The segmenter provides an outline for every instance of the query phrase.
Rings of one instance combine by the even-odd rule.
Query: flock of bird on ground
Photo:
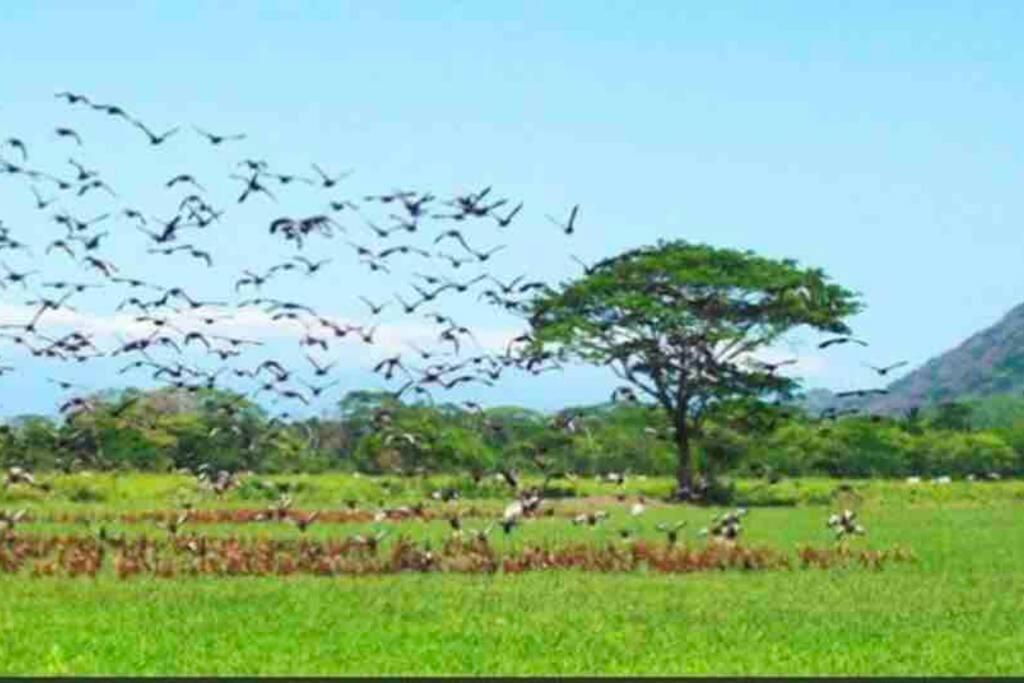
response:
[[[542,488],[534,487],[522,491],[516,490],[517,498],[505,507],[499,519],[482,528],[470,529],[464,525],[463,516],[453,505],[460,497],[454,489],[439,489],[430,496],[433,501],[443,503],[439,516],[447,521],[452,539],[466,538],[485,543],[493,530],[499,525],[508,537],[525,519],[555,516],[555,509],[549,505],[543,508]],[[244,513],[246,521],[287,523],[294,525],[302,535],[320,518],[321,511],[300,511],[293,509],[293,498],[288,492],[289,484],[253,480],[255,485],[277,495],[276,499],[263,510],[251,515],[246,511],[233,511]],[[736,545],[743,529],[741,520],[749,511],[741,507],[712,517],[709,525],[699,530],[696,534],[716,543]],[[628,505],[626,510],[633,524],[618,527],[617,536],[623,540],[631,540],[642,530],[641,519],[648,510],[646,497],[639,494],[631,505],[624,490],[625,476],[603,478],[621,487],[616,497],[619,503]],[[427,513],[426,504],[421,502],[408,506],[386,507],[381,500],[372,516],[373,523],[419,519],[427,521],[438,517]],[[845,509],[828,517],[826,527],[834,533],[837,541],[866,533],[853,510]],[[209,467],[202,467],[197,477],[197,484],[219,495],[239,484],[235,476],[225,471],[214,473]],[[192,503],[186,503],[183,510],[171,516],[157,519],[156,524],[173,538],[193,519]],[[10,467],[6,472],[3,482],[3,489],[21,485],[48,490],[48,485],[36,481],[32,473],[21,467]],[[613,513],[600,509],[573,514],[568,518],[572,525],[596,528],[611,519]],[[675,546],[687,521],[659,522],[654,528],[664,536],[667,547]],[[9,535],[26,516],[26,510],[0,511],[0,536]],[[378,527],[371,536],[358,535],[358,539],[372,538],[375,545],[388,535],[388,530]],[[350,513],[360,513],[358,500],[345,501]],[[103,525],[98,532],[102,541],[111,540]],[[513,475],[503,471],[501,477],[515,480]]]

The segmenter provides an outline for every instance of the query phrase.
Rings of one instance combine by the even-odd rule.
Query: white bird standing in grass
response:
[[[746,508],[739,508],[731,513],[727,513],[712,520],[711,526],[700,530],[699,535],[703,536],[710,535],[716,540],[734,542],[738,537],[742,530],[740,522],[740,518],[747,514]]]
[[[0,512],[0,527],[6,531],[13,531],[14,527],[24,518],[26,510],[22,509],[12,513],[5,510]]]
[[[866,530],[856,522],[856,514],[853,510],[846,509],[840,514],[832,514],[828,519],[827,526],[835,531],[837,540],[849,535],[862,535],[866,533]]]
[[[524,506],[522,500],[515,500],[506,507],[503,512],[501,523],[505,533],[509,534],[513,528],[517,525],[524,512]]]
[[[7,469],[4,481],[4,488],[21,483],[31,486],[36,486],[36,480],[30,471],[18,466],[13,466]]]
[[[489,535],[494,527],[494,523],[491,523],[486,527],[482,529],[478,529],[471,532],[471,533],[475,540],[482,543],[486,543]]]
[[[431,493],[431,499],[438,500],[445,502],[449,502],[459,499],[459,494],[457,490],[449,488],[441,488],[443,489],[436,490]]]
[[[637,502],[632,505],[630,509],[630,514],[635,517],[643,514],[646,510],[645,503],[645,499],[642,495],[638,497]]]
[[[678,539],[679,530],[684,527],[687,523],[686,521],[680,521],[673,524],[660,523],[656,526],[657,530],[661,531],[666,534],[667,541],[670,546],[674,546]]]
[[[579,525],[586,524],[593,527],[610,516],[606,511],[596,511],[594,512],[586,513],[582,513],[573,518],[572,523],[575,525]]]
[[[174,518],[166,521],[158,521],[157,526],[167,531],[170,536],[176,536],[181,527],[188,521],[190,515],[188,510],[185,511]]]
[[[626,478],[624,473],[610,472],[605,475],[604,479],[609,483],[613,483],[619,486],[624,486]]]

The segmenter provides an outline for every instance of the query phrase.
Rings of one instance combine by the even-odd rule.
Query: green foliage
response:
[[[791,422],[753,444],[748,453],[748,463],[758,463],[787,475],[810,474],[850,477],[956,476],[983,475],[993,472],[1005,474],[1018,471],[1019,458],[1013,448],[997,434],[992,432],[963,433],[944,430],[909,431],[893,421],[879,421],[866,418],[849,418],[830,424]]]
[[[106,495],[101,491],[96,488],[82,484],[78,484],[68,489],[64,494],[69,501],[76,503],[94,503],[106,501]]]
[[[510,406],[472,413],[451,405],[405,405],[366,391],[347,402],[338,416],[285,424],[269,419],[256,407],[230,395],[209,395],[187,404],[177,403],[161,392],[137,394],[135,403],[115,414],[123,398],[116,395],[96,409],[61,423],[28,415],[11,420],[0,433],[0,466],[22,465],[39,472],[73,469],[165,472],[179,467],[194,470],[203,462],[215,469],[286,474],[351,471],[398,475],[449,473],[461,476],[460,490],[505,489],[490,476],[500,467],[511,467],[526,475],[542,478],[544,473],[586,477],[613,472],[667,476],[675,471],[676,452],[670,419],[664,411],[633,403],[608,403],[569,409],[578,427],[571,433],[558,427],[549,415]],[[765,402],[748,398],[719,402],[707,413],[700,433],[694,439],[694,457],[701,469],[717,476],[743,474],[761,477],[811,475],[866,477],[1001,475],[1024,474],[1024,399],[1008,398],[969,405],[967,431],[962,420],[935,419],[933,411],[923,411],[914,418],[847,417],[836,421],[818,421]],[[385,406],[391,417],[387,427],[373,427],[374,413]],[[556,477],[548,485],[573,489],[580,485]],[[230,416],[222,409],[227,401],[238,408]]]
[[[939,404],[930,420],[931,425],[937,429],[957,431],[966,431],[972,428],[972,409],[970,405],[960,402],[950,401]]]
[[[596,264],[586,276],[545,293],[533,301],[529,312],[533,338],[523,353],[535,364],[553,356],[609,366],[623,379],[665,411],[675,432],[681,489],[689,485],[690,433],[697,434],[706,412],[722,402],[768,395],[787,396],[797,387],[794,381],[750,362],[751,354],[778,340],[784,334],[801,325],[832,333],[849,332],[843,320],[861,309],[853,293],[831,282],[820,269],[802,269],[793,260],[773,260],[748,252],[673,241],[630,251]],[[724,468],[737,453],[717,439],[724,449],[710,448],[702,452],[706,461]]]
[[[479,431],[464,423],[456,416],[447,415],[440,410],[426,406],[400,406],[392,406],[390,423],[386,428],[366,433],[360,440],[354,454],[355,465],[364,471],[375,472],[398,471],[403,472],[457,470],[487,470],[494,466],[497,456]]]

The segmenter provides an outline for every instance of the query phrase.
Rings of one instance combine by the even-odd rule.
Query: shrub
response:
[[[75,484],[69,488],[64,495],[68,500],[78,503],[88,503],[103,502],[107,500],[107,495],[99,489],[82,484]]]

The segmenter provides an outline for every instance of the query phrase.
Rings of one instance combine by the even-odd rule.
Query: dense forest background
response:
[[[0,427],[0,464],[41,470],[130,469],[149,471],[196,470],[203,465],[232,471],[279,472],[359,471],[366,473],[464,472],[481,476],[500,467],[561,476],[605,474],[611,472],[658,475],[673,472],[675,454],[663,413],[634,403],[623,402],[571,407],[552,415],[514,406],[487,408],[450,404],[399,403],[386,392],[351,391],[330,415],[288,422],[273,419],[259,406],[238,395],[217,391],[113,391],[96,397],[91,409],[57,419],[36,415],[18,416]],[[709,420],[696,441],[695,456],[703,465],[714,464],[716,474],[765,476],[820,475],[849,477],[966,476],[1016,475],[1024,472],[1024,397],[998,396],[969,402],[949,402],[923,410],[911,409],[898,416],[844,415],[826,420],[803,410],[798,403],[778,407],[755,401],[723,405]]]

